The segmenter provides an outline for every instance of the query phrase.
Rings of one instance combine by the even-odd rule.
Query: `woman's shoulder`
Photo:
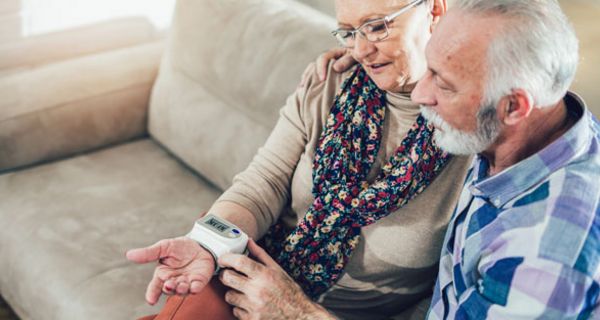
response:
[[[303,83],[308,86],[321,84],[322,83],[330,83],[337,84],[339,87],[343,81],[351,75],[354,70],[355,70],[356,66],[353,66],[342,72],[335,71],[333,67],[335,60],[331,60],[328,64],[326,68],[326,76],[324,80],[319,79],[319,76],[317,70],[317,66],[315,62],[311,62],[306,68],[303,74]]]
[[[335,100],[335,98],[339,93],[344,80],[348,78],[352,73],[355,67],[343,72],[338,72],[333,69],[333,62],[330,62],[327,68],[325,79],[320,79],[314,62],[308,65],[303,74],[303,78],[296,92],[296,96],[300,99],[301,107],[305,111],[308,116],[321,118],[328,114]]]

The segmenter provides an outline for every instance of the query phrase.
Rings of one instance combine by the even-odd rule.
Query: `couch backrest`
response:
[[[334,17],[335,17],[335,4],[334,0],[297,0],[300,2],[304,3],[325,13]]]
[[[229,187],[234,175],[246,168],[256,151],[264,143],[278,116],[278,111],[283,105],[287,96],[295,89],[306,66],[322,52],[336,44],[328,32],[335,27],[335,22],[331,16],[292,0],[180,0],[177,4],[166,50],[152,96],[149,117],[149,133],[159,142],[190,167],[222,189]]]

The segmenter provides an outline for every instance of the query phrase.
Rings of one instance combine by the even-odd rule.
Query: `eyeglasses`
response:
[[[422,3],[425,0],[413,0],[394,13],[384,17],[366,22],[357,28],[352,30],[342,29],[333,30],[332,33],[342,47],[350,48],[354,46],[356,35],[357,32],[365,39],[371,42],[378,42],[386,39],[389,35],[389,29],[388,24],[390,23],[399,16],[406,12],[410,9]]]

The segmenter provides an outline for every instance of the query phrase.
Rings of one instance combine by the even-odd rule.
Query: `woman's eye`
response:
[[[352,33],[351,31],[341,30],[337,32],[339,33],[338,34],[341,38],[346,39],[350,38],[352,37]]]
[[[385,23],[374,23],[376,24],[372,24],[368,25],[368,29],[367,27],[368,32],[377,33],[379,33],[385,31],[386,29]]]

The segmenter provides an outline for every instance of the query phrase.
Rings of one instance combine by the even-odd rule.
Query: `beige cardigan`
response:
[[[324,295],[320,302],[328,309],[344,319],[384,319],[392,317],[402,318],[401,314],[430,295],[437,272],[437,264],[446,227],[462,185],[469,162],[467,157],[455,157],[428,188],[405,206],[377,222],[362,229],[360,242],[345,269],[345,273],[334,287]],[[286,104],[281,110],[279,119],[269,138],[246,170],[235,177],[233,185],[217,200],[234,202],[246,208],[255,215],[261,236],[280,217],[291,229],[307,211],[314,199],[312,193],[312,166],[319,137],[335,97],[343,81],[350,73],[339,74],[329,69],[327,80],[319,83],[314,68],[311,64],[309,81],[289,97]],[[410,101],[409,97],[387,93],[388,102],[381,147],[376,162],[368,176],[371,182],[378,174],[383,164],[391,157],[419,114],[419,107]],[[428,300],[424,300],[420,307],[426,309]],[[417,318],[425,316],[417,311]]]

